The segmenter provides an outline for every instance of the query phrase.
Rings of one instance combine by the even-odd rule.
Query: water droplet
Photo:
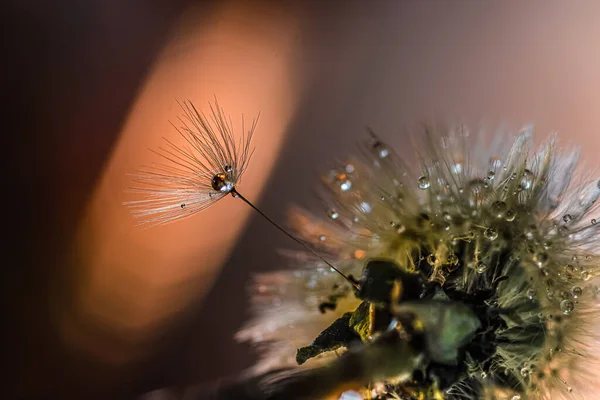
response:
[[[521,368],[520,372],[523,377],[525,377],[529,376],[530,372],[530,369],[528,367],[524,367],[522,368]]]
[[[212,177],[211,184],[212,188],[216,191],[225,192],[229,192],[233,189],[233,185],[228,179],[226,174],[221,172],[219,172]]]
[[[348,191],[352,186],[352,185],[351,181],[347,180],[340,182],[340,189],[343,191]]]
[[[531,300],[533,300],[536,294],[536,292],[533,288],[529,288],[526,293],[527,297]]]
[[[185,209],[186,205],[185,203],[182,203],[181,206],[182,209]]]
[[[339,218],[339,214],[335,209],[332,209],[328,210],[328,216],[333,220],[335,220]]]
[[[520,187],[525,190],[532,188],[534,176],[533,175],[528,169],[525,169],[522,176]]]
[[[489,171],[488,174],[487,178],[491,181],[494,180],[495,176],[495,172],[493,171]]]
[[[571,393],[573,389],[571,388],[573,387],[568,386],[567,388],[567,392],[570,393]]]
[[[588,281],[591,277],[591,275],[589,271],[585,270],[584,269],[581,273],[581,279],[585,281]]]
[[[516,217],[516,213],[512,210],[510,209],[506,211],[505,218],[506,221],[510,222],[514,221]]]
[[[539,268],[542,268],[544,264],[545,263],[546,263],[548,259],[548,255],[545,253],[540,253],[535,256],[536,265],[537,264]]]
[[[459,260],[457,255],[455,253],[451,253],[447,258],[447,264],[454,266],[458,264]]]
[[[574,297],[572,298],[576,298],[576,299],[582,296],[582,288],[578,286],[575,286],[571,288],[571,295]]]
[[[456,174],[460,174],[463,170],[463,164],[459,162],[456,162],[451,168],[452,172]]]
[[[406,231],[406,229],[404,225],[399,225],[396,227],[396,231],[399,235],[400,234]]]
[[[319,235],[319,239],[320,241],[324,241],[326,240],[326,236],[325,235],[321,235],[320,237]]]
[[[487,228],[484,233],[484,235],[487,239],[491,241],[495,240],[498,236],[498,232],[495,229],[491,228]]]
[[[567,223],[571,222],[573,218],[570,214],[565,214],[562,219],[563,219],[564,222]]]
[[[389,150],[387,147],[383,146],[378,150],[378,155],[380,159],[386,158],[389,154]]]
[[[372,210],[372,208],[370,204],[366,202],[361,202],[359,207],[362,212],[366,213],[370,213]]]
[[[232,167],[229,165],[225,165],[224,168],[225,172],[229,172],[228,173],[232,172]]]
[[[418,182],[419,188],[423,190],[430,188],[431,184],[428,177],[423,175],[424,176],[419,177]]]
[[[511,400],[521,400],[521,396],[519,394],[515,394],[517,395],[512,396]]]
[[[452,215],[447,212],[444,212],[443,215],[444,220],[449,221],[453,220],[452,219]]]
[[[503,218],[506,211],[506,203],[502,201],[495,201],[491,206],[492,214],[497,218]]]
[[[476,269],[477,273],[482,274],[486,271],[488,267],[487,264],[481,261],[480,260],[477,264]]]
[[[513,172],[510,177],[511,180],[515,180],[517,177],[517,173],[515,172]]]
[[[355,168],[352,164],[347,164],[344,169],[346,173],[350,173],[354,172]]]
[[[595,219],[591,219],[591,223],[592,225],[596,225],[597,224],[597,220]]]
[[[574,309],[574,304],[572,301],[568,300],[562,300],[560,303],[560,308],[563,314],[565,315],[569,315]]]

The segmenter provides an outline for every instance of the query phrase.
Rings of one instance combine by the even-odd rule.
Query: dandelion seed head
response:
[[[441,382],[444,399],[568,399],[584,394],[593,379],[584,370],[599,359],[592,346],[597,337],[593,324],[599,322],[597,304],[600,249],[598,235],[599,224],[590,221],[600,198],[598,179],[576,173],[578,151],[558,151],[555,135],[534,150],[531,126],[517,135],[497,134],[490,143],[484,134],[474,134],[463,126],[451,129],[426,125],[423,142],[416,147],[417,160],[404,159],[372,133],[360,154],[334,168],[322,179],[322,196],[327,208],[317,213],[295,208],[291,222],[300,237],[325,253],[343,273],[360,278],[371,260],[384,259],[394,263],[400,273],[419,277],[420,283],[411,287],[418,294],[414,301],[438,300],[469,305],[477,313],[481,327],[462,351],[453,382]],[[350,287],[308,254],[293,252],[289,254],[294,269],[259,276],[256,281],[272,291],[253,294],[254,318],[239,332],[238,339],[259,345],[264,355],[256,371],[295,365],[296,350],[308,345],[334,321],[349,312],[356,313],[361,302]],[[408,381],[384,380],[386,394],[376,398],[403,398]],[[422,375],[412,377],[412,382],[423,380],[417,391],[441,377],[425,365]],[[306,363],[315,366],[336,358],[335,351],[325,351]],[[336,305],[322,314],[318,306],[325,301]],[[366,336],[361,339],[367,346],[372,339]]]

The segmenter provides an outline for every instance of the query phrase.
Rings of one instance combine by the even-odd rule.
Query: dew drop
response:
[[[582,288],[578,286],[575,286],[571,288],[571,295],[576,299],[582,296]]]
[[[487,228],[484,233],[484,235],[488,240],[492,241],[498,238],[498,233],[495,229],[491,228]]]
[[[378,154],[379,158],[383,159],[387,157],[389,154],[389,150],[387,147],[383,146],[382,147],[378,149]]]
[[[526,293],[527,297],[531,300],[533,300],[536,294],[536,292],[533,288],[529,288]]]
[[[495,176],[495,172],[493,171],[489,171],[488,174],[487,178],[491,181],[494,180]]]
[[[423,190],[430,188],[431,184],[428,177],[424,175],[420,177],[419,176],[418,182],[419,188]]]
[[[401,234],[405,232],[406,230],[405,226],[400,224],[396,228],[396,233]]]
[[[225,165],[224,168],[225,172],[229,172],[228,173],[232,172],[232,167],[229,165]]]
[[[591,223],[592,225],[596,225],[597,224],[597,220],[595,219],[591,219]]]
[[[563,219],[564,222],[567,223],[571,222],[573,218],[570,214],[565,214],[562,219]]]
[[[321,235],[320,237],[319,235],[319,239],[320,241],[324,241],[326,240],[326,236],[325,235]]]
[[[515,394],[517,395],[512,396],[511,400],[521,400],[521,396],[519,394]]]
[[[335,220],[339,218],[339,214],[335,209],[332,209],[328,210],[328,216],[333,220]]]
[[[477,273],[481,274],[485,273],[488,267],[487,264],[481,261],[480,260],[477,264],[476,269]]]
[[[571,388],[573,387],[568,386],[567,388],[567,392],[570,393],[571,393],[573,389]]]
[[[589,271],[585,270],[584,269],[581,273],[581,279],[585,281],[588,281],[591,277],[591,275]]]
[[[449,221],[453,220],[452,219],[452,215],[447,212],[444,212],[443,215],[444,220]]]
[[[502,218],[504,215],[506,211],[506,203],[502,201],[495,201],[492,205],[491,207],[493,215],[498,218]]]
[[[522,368],[521,368],[520,372],[523,377],[525,377],[529,376],[530,372],[529,368],[528,367],[524,367]]]
[[[185,209],[186,205],[185,203],[182,203],[181,206],[182,209]]]
[[[352,185],[351,181],[347,180],[340,183],[340,189],[343,191],[348,191],[350,189]]]
[[[574,304],[572,301],[568,300],[562,300],[560,303],[560,308],[563,314],[565,315],[569,315],[574,309]]]
[[[535,256],[536,265],[537,264],[539,268],[542,268],[544,264],[545,263],[546,263],[548,259],[548,255],[545,253],[540,253]]]
[[[516,217],[516,213],[512,210],[510,209],[506,211],[505,218],[506,221],[510,222],[514,221]]]
[[[447,258],[447,264],[454,266],[458,264],[459,260],[457,255],[453,253],[451,253]]]
[[[533,175],[530,170],[525,169],[523,174],[522,176],[521,183],[520,187],[525,190],[529,189],[532,187],[533,183]]]
[[[370,213],[372,210],[372,208],[370,204],[366,202],[361,202],[359,207],[362,212],[366,213]]]

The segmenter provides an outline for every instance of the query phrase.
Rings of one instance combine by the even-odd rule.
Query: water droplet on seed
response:
[[[592,225],[596,225],[597,224],[597,220],[595,219],[591,219],[591,223]]]
[[[514,221],[516,217],[516,213],[512,210],[510,209],[506,211],[505,218],[506,221],[510,222]]]
[[[564,300],[560,302],[560,308],[563,314],[565,315],[569,315],[574,309],[574,304],[572,301],[568,300]]]
[[[431,184],[428,177],[423,175],[424,176],[419,177],[418,182],[419,188],[423,190],[430,188]]]
[[[485,237],[489,240],[491,241],[495,240],[498,236],[498,233],[495,229],[491,228],[487,228],[484,233]]]
[[[536,291],[534,289],[530,288],[531,289],[528,289],[526,293],[527,297],[531,300],[533,300],[536,294]]]
[[[482,274],[487,271],[488,265],[481,261],[480,260],[477,264],[476,269],[477,273]]]
[[[565,214],[562,219],[563,219],[564,222],[567,223],[571,222],[573,218],[570,214]]]
[[[339,217],[339,213],[334,209],[330,209],[328,212],[328,217],[334,220],[335,220]]]
[[[577,299],[577,298],[581,297],[582,293],[582,288],[578,286],[575,286],[571,288],[571,295],[574,296],[572,297]]]
[[[498,218],[502,218],[504,215],[506,211],[506,203],[502,201],[495,201],[492,205],[491,207],[493,215]]]

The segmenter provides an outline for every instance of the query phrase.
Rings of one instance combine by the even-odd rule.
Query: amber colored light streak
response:
[[[117,364],[132,361],[149,351],[147,346],[176,313],[202,298],[237,239],[251,211],[246,205],[228,196],[204,212],[177,223],[145,230],[136,226],[121,202],[129,200],[125,191],[131,182],[127,174],[158,160],[147,148],[157,148],[165,137],[177,141],[177,134],[171,125],[181,113],[176,100],[190,99],[203,110],[215,94],[237,128],[241,127],[241,115],[248,119],[262,112],[254,142],[256,151],[240,186],[250,199],[258,199],[274,163],[288,124],[293,114],[301,79],[295,70],[294,47],[297,25],[292,17],[276,10],[263,13],[250,2],[222,2],[206,24],[197,24],[200,10],[191,9],[186,12],[170,43],[159,58],[133,106],[80,227],[75,257],[82,269],[82,279],[77,282],[76,303],[72,311],[61,315],[62,335],[70,345],[103,361]]]

